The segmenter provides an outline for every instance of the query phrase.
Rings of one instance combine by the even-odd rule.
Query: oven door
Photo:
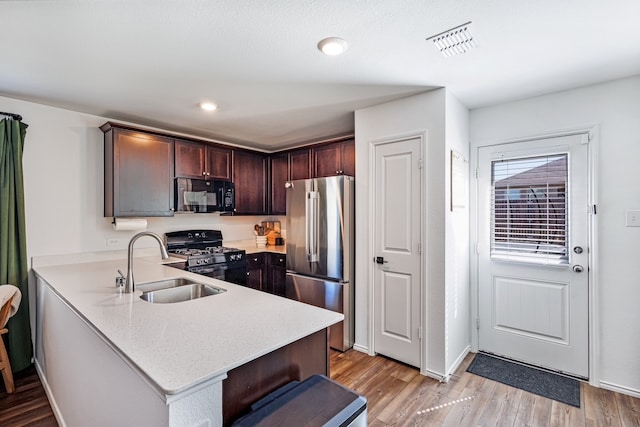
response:
[[[226,266],[225,273],[224,271],[225,277],[223,280],[239,285],[246,286],[247,280],[247,263],[237,263],[235,264]]]
[[[221,264],[206,266],[189,267],[188,271],[224,281],[244,286],[246,286],[246,280],[247,268],[246,263],[236,263],[234,264]]]

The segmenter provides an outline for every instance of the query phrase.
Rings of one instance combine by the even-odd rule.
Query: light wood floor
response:
[[[640,426],[640,399],[593,387],[585,383],[581,383],[581,407],[577,408],[498,383],[466,372],[467,367],[474,355],[470,353],[448,383],[442,383],[419,374],[418,370],[384,357],[371,357],[353,349],[345,353],[331,352],[331,378],[367,397],[369,426],[568,426],[573,427],[586,426],[590,427],[611,426]]]
[[[371,357],[359,352],[352,350],[345,353],[331,352],[331,377],[337,381],[365,396],[368,401],[369,426],[548,426],[589,427],[612,426],[640,426],[640,399],[635,398],[582,384],[580,409],[560,403],[465,372],[474,355],[467,357],[452,379],[446,384],[420,375],[416,369],[383,357]],[[0,426],[6,427],[29,426],[58,426],[35,369],[31,368],[15,376],[16,391],[10,395],[6,393],[0,380]]]

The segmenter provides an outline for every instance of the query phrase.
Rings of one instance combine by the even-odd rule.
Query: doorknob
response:
[[[572,268],[574,272],[579,273],[583,272],[584,270],[583,266],[579,265],[574,265]]]
[[[579,254],[581,254],[583,252],[583,248],[579,246],[575,246],[573,249],[574,253]]]
[[[375,257],[374,261],[378,264],[381,264],[388,263],[388,261],[385,261],[383,257]]]

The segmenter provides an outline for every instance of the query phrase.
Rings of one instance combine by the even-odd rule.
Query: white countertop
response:
[[[159,256],[134,258],[134,275],[136,284],[177,277],[187,277],[228,290],[218,295],[172,304],[153,304],[140,299],[141,291],[137,290],[131,294],[124,294],[115,289],[114,283],[118,268],[126,273],[127,259],[81,262],[70,264],[33,266],[35,273],[43,278],[63,300],[119,352],[154,383],[161,392],[168,395],[179,393],[210,379],[223,378],[228,371],[274,350],[343,320],[343,315],[284,298],[162,265]]]
[[[255,240],[248,239],[250,240],[241,240],[225,242],[224,243],[225,246],[233,247],[239,249],[245,250],[247,254],[265,252],[278,253],[282,254],[286,254],[286,245],[267,245],[263,247],[257,247]]]

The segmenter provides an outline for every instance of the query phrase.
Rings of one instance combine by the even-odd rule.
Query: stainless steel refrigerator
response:
[[[354,338],[354,178],[349,176],[331,177],[289,181],[286,185],[287,200],[286,233],[287,274],[286,279],[286,296],[299,301],[343,313],[345,317],[344,321],[332,326],[329,333],[331,347],[344,352],[353,346]]]

